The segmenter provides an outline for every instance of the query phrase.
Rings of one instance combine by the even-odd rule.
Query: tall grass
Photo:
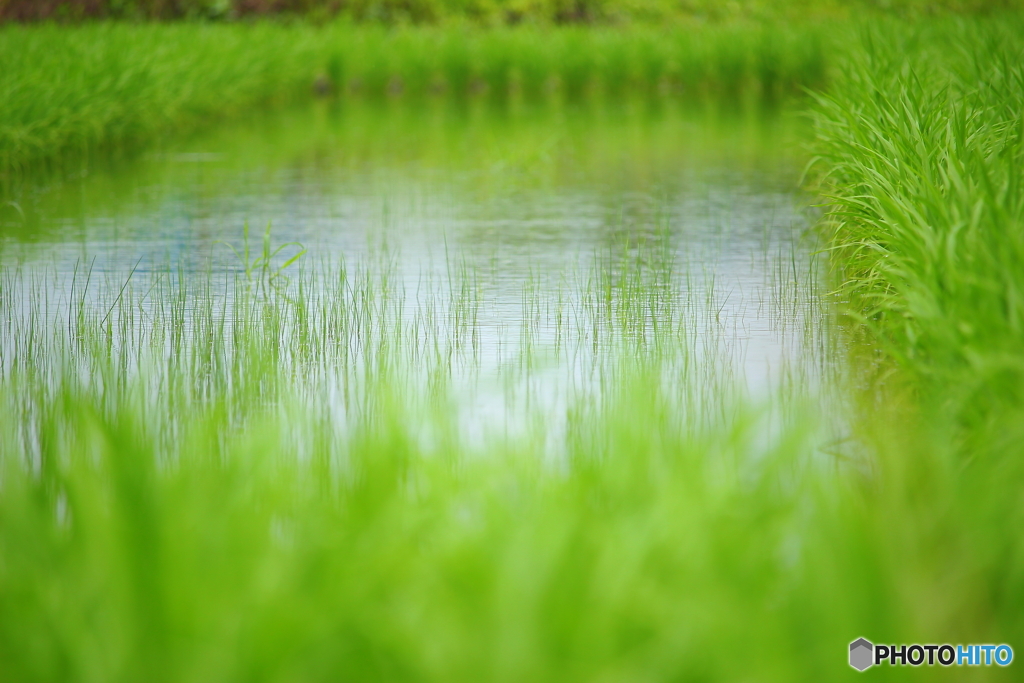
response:
[[[208,123],[211,118],[237,114],[275,99],[294,97],[300,92],[308,92],[317,69],[310,43],[312,33],[269,26],[239,28],[192,26],[149,26],[99,25],[72,29],[54,26],[3,28],[0,86],[0,164],[5,172],[35,161],[57,159],[111,145],[134,145],[178,127],[189,128]]]
[[[1024,133],[1021,114],[1024,103],[1024,45],[1019,18],[997,23],[953,23],[903,34],[877,30],[866,35],[865,50],[850,58],[829,97],[822,97],[816,118],[818,143],[834,203],[831,223],[842,290],[885,353],[912,377],[926,403],[939,403],[944,416],[960,426],[956,439],[972,442],[964,451],[969,456],[1016,457],[1024,440],[1024,365],[1019,351],[1024,317]]]
[[[819,96],[814,117],[818,151],[832,210],[824,224],[830,236],[837,291],[848,317],[848,328],[871,346],[869,352],[853,354],[859,364],[873,367],[873,400],[907,406],[908,411],[872,413],[875,426],[890,435],[878,459],[877,485],[904,499],[905,515],[878,528],[878,533],[893,533],[920,547],[930,545],[934,564],[928,573],[936,582],[971,577],[959,589],[931,596],[937,614],[951,615],[951,601],[961,603],[965,621],[994,617],[1003,634],[1020,632],[1010,611],[1020,609],[1023,583],[1020,542],[1005,524],[1024,515],[1020,496],[1024,447],[1024,378],[1021,351],[1024,278],[1024,193],[1022,189],[1024,76],[1020,18],[1005,18],[1001,23],[948,22],[900,32],[877,27],[863,35],[863,48],[845,59],[827,96]],[[970,534],[986,539],[970,569],[951,556]],[[906,430],[923,442],[915,447],[900,434]]]
[[[314,91],[348,97],[428,97],[565,100],[601,95],[617,97],[628,91],[655,97],[670,96],[693,102],[709,98],[733,103],[746,99],[770,101],[823,83],[828,65],[821,35],[816,28],[710,27],[698,30],[640,28],[622,31],[530,28],[467,32],[459,28],[388,30],[370,27],[286,25],[145,25],[103,24],[74,27],[48,26],[0,28],[0,174],[44,161],[64,161],[101,147],[132,147],[165,133],[207,125],[211,119],[235,115],[273,102],[312,97]]]

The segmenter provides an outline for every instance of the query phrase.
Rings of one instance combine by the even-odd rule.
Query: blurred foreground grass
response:
[[[71,299],[53,300],[54,273],[8,267],[2,281],[4,376],[0,391],[3,489],[0,498],[0,668],[6,680],[491,680],[834,679],[846,673],[845,644],[862,632],[880,639],[1009,640],[1020,632],[1019,610],[1012,593],[992,595],[1016,567],[992,561],[997,548],[1017,548],[1013,526],[990,523],[1017,500],[1002,484],[1012,469],[960,468],[956,451],[926,428],[891,430],[886,420],[914,412],[896,400],[866,411],[845,435],[844,421],[806,385],[758,406],[733,389],[712,301],[695,301],[677,264],[650,250],[629,250],[581,272],[557,309],[537,312],[527,284],[522,322],[495,384],[518,407],[510,423],[494,422],[467,439],[456,379],[480,372],[479,275],[454,263],[447,276],[418,285],[415,305],[397,288],[386,265],[334,263],[299,274],[278,270],[295,248],[267,264],[264,251],[239,252],[250,268],[226,279],[157,272],[119,284],[83,267],[72,275]],[[543,354],[563,355],[584,373],[559,413],[531,400],[529,386],[544,386]],[[531,332],[539,323],[556,329],[548,348]]]

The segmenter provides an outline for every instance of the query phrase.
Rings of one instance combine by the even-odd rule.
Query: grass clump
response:
[[[133,146],[174,129],[194,127],[213,118],[222,117],[308,92],[312,78],[310,32],[266,25],[241,28],[211,26],[107,25],[72,28],[54,26],[4,27],[0,60],[4,65],[0,83],[0,167],[8,172],[32,163],[79,155],[101,147]]]
[[[1024,134],[1020,114],[1024,101],[1024,49],[1019,18],[995,23],[955,23],[903,33],[870,31],[864,49],[850,58],[829,96],[821,98],[816,118],[818,149],[826,166],[834,205],[830,221],[841,288],[883,349],[911,377],[927,402],[943,404],[941,412],[960,426],[957,438],[975,442],[966,452],[989,449],[1005,458],[1022,443],[1024,369],[1019,354],[1024,312]]]

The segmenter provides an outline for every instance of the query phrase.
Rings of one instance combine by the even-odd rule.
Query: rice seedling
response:
[[[171,132],[193,130],[215,118],[231,117],[276,103],[309,99],[314,90],[361,98],[483,97],[503,102],[510,97],[579,99],[596,89],[618,94],[628,89],[650,94],[679,92],[691,102],[708,96],[734,98],[741,92],[773,98],[823,84],[828,64],[817,27],[708,29],[700,32],[678,29],[596,30],[524,28],[465,32],[457,28],[388,29],[340,25],[149,25],[101,24],[78,26],[2,26],[0,37],[0,172],[6,176],[46,161],[66,164],[95,149],[128,150]],[[640,66],[635,68],[633,54],[644,55]],[[764,63],[774,65],[767,81]]]
[[[958,438],[971,441],[964,454],[972,458],[993,447],[1003,458],[1020,443],[1021,369],[1018,358],[1024,282],[1022,230],[1024,195],[1021,190],[1022,132],[1019,113],[1024,96],[1024,72],[1020,67],[1024,44],[1019,38],[1018,19],[997,23],[954,22],[905,34],[876,29],[865,37],[865,48],[843,68],[839,89],[819,99],[817,140],[834,204],[830,222],[840,289],[852,303],[850,311],[886,355],[913,378],[925,400],[941,404],[938,412],[961,427]]]

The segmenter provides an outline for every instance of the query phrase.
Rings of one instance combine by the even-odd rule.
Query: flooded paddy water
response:
[[[25,183],[3,211],[3,372],[27,363],[33,338],[51,346],[50,360],[77,335],[71,328],[89,319],[108,355],[129,357],[135,373],[187,355],[192,377],[201,366],[238,384],[239,328],[260,339],[260,358],[297,375],[289,391],[340,431],[385,387],[408,401],[457,414],[462,436],[473,442],[542,425],[546,447],[555,450],[582,404],[621,384],[623,362],[652,390],[677,396],[681,419],[694,425],[721,419],[737,401],[769,402],[783,394],[814,401],[836,370],[816,241],[808,229],[816,218],[811,197],[800,193],[802,121],[784,111],[753,112],[688,109],[649,103],[572,107],[424,104],[336,104],[272,113],[164,146],[129,160],[94,163],[62,179]],[[274,258],[258,262],[266,239]],[[150,384],[156,394],[169,382],[166,376]]]

